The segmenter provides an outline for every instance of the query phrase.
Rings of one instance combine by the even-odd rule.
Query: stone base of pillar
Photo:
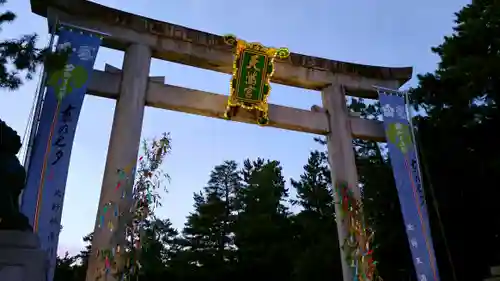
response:
[[[46,281],[47,269],[47,261],[48,263],[46,252],[40,249],[40,243],[37,235],[31,232],[11,231],[2,231],[0,233],[0,280],[4,281]]]

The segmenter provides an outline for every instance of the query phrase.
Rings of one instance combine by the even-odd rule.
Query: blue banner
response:
[[[415,145],[412,138],[411,129],[407,116],[404,97],[393,94],[387,94],[383,92],[379,92],[379,98],[384,118],[384,125],[387,139],[387,143],[397,189],[404,221],[418,281],[439,281],[439,276],[434,251],[424,193],[420,176]]]
[[[53,279],[60,230],[64,196],[72,147],[78,120],[87,86],[91,77],[96,55],[101,42],[100,37],[75,30],[62,29],[59,34],[58,49],[69,48],[71,52],[64,69],[48,74],[46,95],[41,112],[40,121],[32,152],[28,171],[26,188],[23,192],[21,210],[28,218],[35,232],[39,236],[42,248],[47,252],[50,265],[47,280]]]

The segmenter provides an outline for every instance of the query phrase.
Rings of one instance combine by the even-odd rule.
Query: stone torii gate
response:
[[[128,166],[131,160],[137,158],[145,105],[149,106],[217,118],[223,118],[228,96],[164,84],[164,78],[148,77],[151,57],[229,74],[232,74],[233,52],[232,47],[225,44],[222,36],[211,34],[117,10],[84,0],[31,0],[32,12],[42,16],[52,18],[56,17],[60,22],[106,34],[103,46],[126,52],[121,70],[109,66],[103,71],[94,70],[88,92],[93,95],[117,100],[99,203],[99,209],[108,201],[120,202],[120,194],[111,188],[119,180],[115,170]],[[355,97],[378,98],[373,86],[396,89],[410,79],[412,74],[412,67],[393,68],[353,64],[293,53],[285,60],[277,59],[275,72],[271,82],[290,86],[321,91],[323,108],[314,107],[311,111],[269,104],[269,126],[278,128],[327,136],[329,161],[331,166],[333,182],[346,181],[356,197],[360,199],[352,139],[357,138],[384,141],[385,135],[381,122],[363,119],[349,114],[346,105],[346,93]],[[95,281],[97,269],[103,264],[96,257],[96,249],[109,248],[111,232],[99,230],[96,224],[92,245],[92,250],[86,281]],[[343,276],[345,281],[353,280],[352,273],[342,251]],[[233,120],[239,122],[254,123],[253,116],[241,111]],[[339,240],[342,245],[348,228],[338,219]],[[128,193],[132,190],[132,183],[123,187]]]

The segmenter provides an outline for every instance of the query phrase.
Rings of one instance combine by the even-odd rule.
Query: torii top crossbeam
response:
[[[96,30],[110,32],[113,36],[105,38],[103,46],[125,51],[130,37],[134,37],[150,46],[154,50],[153,57],[205,69],[231,74],[233,57],[232,47],[225,44],[221,36],[168,23],[129,13],[84,0],[31,0],[32,11],[38,15],[47,16],[48,7],[55,8],[71,17],[71,22],[76,23],[84,19],[86,27],[90,25]],[[371,86],[375,85],[390,88],[397,88],[409,80],[412,75],[412,67],[385,67],[365,65],[343,62],[299,54],[293,52],[286,60],[277,60],[276,71],[271,82],[308,89],[320,90],[335,82],[343,84],[347,88],[350,95],[369,98],[377,98],[376,93]]]

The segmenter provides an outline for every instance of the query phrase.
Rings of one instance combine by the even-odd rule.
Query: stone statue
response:
[[[0,230],[11,230],[30,231],[33,229],[29,224],[29,219],[20,212],[19,201],[20,194],[25,185],[26,173],[24,169],[16,155],[20,150],[22,145],[20,136],[10,127],[6,123],[0,119]]]

